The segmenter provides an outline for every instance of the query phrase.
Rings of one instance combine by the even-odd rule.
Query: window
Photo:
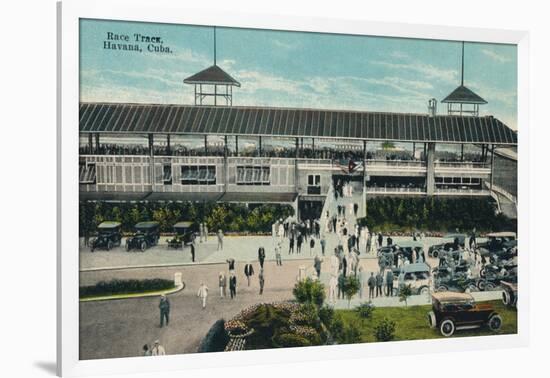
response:
[[[79,166],[79,182],[82,184],[95,184],[96,180],[96,167],[95,163],[88,163],[82,162]]]
[[[170,164],[167,164],[163,165],[163,183],[166,185],[171,185],[172,183],[172,167]]]
[[[236,181],[237,185],[270,185],[270,167],[266,166],[237,166],[237,170]]]
[[[212,165],[190,165],[192,166],[186,165],[182,167],[182,172],[181,185],[216,185],[216,166]]]
[[[307,193],[317,195],[321,194],[321,188],[320,181],[321,183],[320,175],[308,175],[308,184]]]

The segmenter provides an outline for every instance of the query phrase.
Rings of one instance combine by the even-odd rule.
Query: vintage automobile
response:
[[[512,307],[516,307],[517,305],[518,292],[517,287],[517,283],[510,282],[504,281],[500,281],[500,285],[503,291],[502,292],[502,301],[504,305]]]
[[[397,258],[396,251],[397,247],[394,245],[390,246],[385,246],[381,247],[378,251],[378,264],[381,269],[391,268],[395,266]]]
[[[126,250],[129,251],[136,249],[144,252],[148,248],[157,244],[160,236],[159,223],[154,221],[147,221],[138,223],[134,226],[136,231],[133,236],[126,239]]]
[[[112,221],[103,221],[98,227],[98,235],[90,241],[90,248],[92,253],[97,249],[103,249],[110,250],[114,247],[120,246],[122,237],[121,232],[121,223]]]
[[[502,318],[493,308],[491,304],[476,304],[474,299],[471,294],[465,293],[444,292],[432,294],[432,310],[428,314],[428,320],[431,328],[438,328],[441,334],[446,337],[450,337],[458,330],[473,329],[487,326],[493,331],[498,331],[502,325]]]
[[[517,238],[515,232],[499,232],[495,233],[491,233],[487,234],[487,242],[478,243],[477,249],[481,256],[490,256],[494,253],[509,249],[517,246]]]
[[[408,241],[402,241],[396,244],[399,248],[397,250],[397,256],[401,255],[403,258],[408,259],[410,263],[416,262],[419,254],[423,254],[423,243],[418,241],[410,240]]]
[[[432,285],[432,280],[430,272],[430,266],[425,263],[406,264],[400,268],[393,268],[394,280],[398,281],[399,276],[402,270],[404,274],[404,285],[410,285],[412,290],[413,295],[428,295],[430,292],[430,288]],[[396,295],[398,284],[394,284],[394,295]]]
[[[463,272],[452,272],[450,267],[448,271],[442,269],[438,271],[438,273],[434,275],[433,282],[434,280],[434,288],[436,292],[444,292],[448,291],[455,292],[472,292],[479,291],[476,279],[472,278],[468,278],[467,274]],[[444,274],[445,271],[448,274]]]
[[[173,227],[174,231],[174,237],[167,240],[168,248],[172,248],[176,249],[183,248],[187,244],[191,243],[193,235],[199,231],[199,226],[197,223],[189,221],[181,221],[176,223]]]
[[[450,233],[443,236],[443,243],[435,244],[429,247],[428,252],[428,256],[435,258],[437,258],[442,250],[448,251],[449,250],[457,250],[457,243],[460,247],[464,248],[465,244],[466,236],[465,234],[454,233]]]

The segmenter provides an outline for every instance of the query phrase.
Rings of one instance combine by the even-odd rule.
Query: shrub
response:
[[[335,312],[333,308],[328,306],[322,306],[319,310],[318,315],[320,320],[326,327],[330,326],[334,318],[335,314]]]
[[[388,318],[385,318],[377,324],[374,329],[374,335],[377,341],[383,341],[381,342],[389,341],[393,340],[395,336],[395,331],[396,323]]]
[[[306,338],[293,333],[285,333],[277,335],[274,339],[274,344],[278,347],[297,347],[308,346],[312,345],[310,341]]]
[[[202,340],[199,346],[198,351],[199,353],[212,352],[217,352],[224,351],[226,346],[229,341],[229,337],[224,327],[224,323],[225,323],[223,319],[220,319],[214,323],[206,335]]]
[[[370,318],[375,308],[371,301],[362,303],[355,308],[355,311],[360,318],[364,320]]]
[[[479,232],[517,230],[517,221],[508,218],[502,214],[496,214],[497,205],[492,198],[403,198],[381,197],[369,199],[368,204],[368,218],[358,218],[357,222],[362,226],[367,225],[371,231],[385,233],[397,231],[410,232],[414,230],[435,231],[444,231],[459,229],[463,231],[470,230],[476,227]]]
[[[344,331],[344,322],[341,316],[341,315],[336,313],[332,321],[329,326],[329,330],[331,334],[333,340],[341,340],[344,336],[343,337]]]
[[[320,282],[312,279],[308,277],[308,278],[304,280],[297,283],[293,289],[293,294],[297,301],[303,304],[307,303],[314,304],[318,306],[322,306],[326,296],[325,291],[324,285]]]
[[[81,236],[91,235],[97,231],[97,225],[105,220],[111,220],[121,222],[123,232],[132,232],[135,224],[140,221],[153,220],[160,222],[161,232],[173,232],[172,227],[178,220],[194,220],[198,222],[205,222],[210,230],[214,231],[220,228],[226,232],[241,232],[245,231],[266,233],[271,231],[271,225],[278,219],[284,219],[295,213],[290,205],[274,204],[261,204],[256,206],[236,203],[226,204],[211,202],[139,202],[135,203],[125,202],[121,203],[81,201],[79,205],[79,227]]]
[[[80,287],[80,298],[84,298],[100,296],[105,296],[123,294],[128,294],[159,291],[171,289],[175,287],[173,280],[157,279],[144,279],[140,280],[136,279],[127,279],[125,280],[115,279],[108,281],[99,281],[96,285]]]
[[[344,326],[343,331],[339,336],[337,340],[340,344],[346,344],[361,343],[361,328],[355,323],[349,323]]]
[[[289,312],[274,307],[274,306],[266,304],[261,304],[250,317],[247,322],[248,327],[254,329],[255,331],[248,339],[247,343],[254,349],[265,348],[271,348],[275,346],[272,339],[278,330],[283,329],[288,329],[290,324],[289,320],[290,314]]]

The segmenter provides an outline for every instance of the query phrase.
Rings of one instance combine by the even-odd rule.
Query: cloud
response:
[[[291,49],[295,49],[300,46],[299,45],[296,41],[295,43],[284,42],[277,39],[272,39],[272,43],[277,47],[279,48],[291,50]]]
[[[372,64],[381,66],[390,69],[403,72],[409,71],[417,73],[427,79],[434,79],[446,83],[456,83],[458,75],[455,70],[439,68],[433,65],[419,62],[403,63],[399,63],[384,61],[371,61]]]
[[[481,51],[484,55],[497,62],[502,63],[510,62],[511,60],[512,59],[501,54],[499,54],[491,50],[485,49],[481,50]]]

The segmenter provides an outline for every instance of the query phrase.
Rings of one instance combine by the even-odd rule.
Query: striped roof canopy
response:
[[[423,114],[369,112],[259,107],[240,107],[181,105],[112,103],[80,103],[79,131],[83,133],[146,134],[163,134],[234,135],[327,138],[423,142],[468,143],[481,143],[511,145],[517,144],[517,133],[497,119],[491,116],[478,117],[470,116],[444,115],[431,116]]]

